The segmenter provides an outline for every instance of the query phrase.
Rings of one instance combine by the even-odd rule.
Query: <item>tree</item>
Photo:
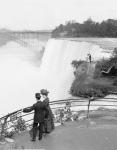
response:
[[[56,37],[59,36],[63,35],[61,36],[79,37],[83,37],[92,36],[92,37],[96,36],[103,37],[117,37],[117,20],[109,19],[105,21],[100,22],[102,23],[95,22],[90,18],[89,18],[81,24],[76,22],[77,21],[68,21],[64,24],[66,25],[61,24],[53,30],[52,35],[52,36]]]

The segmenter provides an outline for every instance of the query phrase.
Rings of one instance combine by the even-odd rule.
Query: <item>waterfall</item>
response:
[[[51,39],[47,42],[44,53],[43,58],[39,57],[38,47],[34,49],[23,47],[17,43],[12,42],[0,48],[0,99],[1,103],[0,108],[0,115],[2,115],[21,108],[29,106],[35,103],[35,99],[34,94],[40,91],[40,89],[44,88],[48,89],[50,93],[49,92],[50,101],[67,98],[71,96],[69,92],[73,79],[74,79],[73,68],[71,65],[71,61],[82,59],[86,61],[87,53],[91,53],[93,60],[95,60],[104,57],[109,57],[109,54],[104,53],[102,47],[101,49],[99,45],[95,45],[91,43],[66,40],[58,39]],[[38,64],[39,62],[40,66]]]
[[[100,45],[95,45],[91,43],[85,42],[80,42],[67,40],[55,39],[50,39],[47,44],[46,47],[45,52],[43,57],[42,62],[40,69],[41,77],[43,82],[42,87],[44,88],[48,88],[50,91],[50,95],[53,101],[54,100],[59,99],[66,98],[70,96],[69,93],[70,87],[74,78],[73,71],[73,67],[72,69],[71,62],[74,60],[78,60],[83,59],[81,60],[86,60],[87,55],[89,52],[92,56],[93,60],[97,60],[97,59],[110,56],[111,55],[107,53],[103,53],[103,49],[98,46]]]

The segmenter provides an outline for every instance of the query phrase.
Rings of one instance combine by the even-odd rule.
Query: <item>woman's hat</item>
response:
[[[40,92],[42,95],[47,95],[49,92],[45,89],[41,89]]]

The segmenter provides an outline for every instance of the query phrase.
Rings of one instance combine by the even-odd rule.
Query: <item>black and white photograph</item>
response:
[[[117,4],[116,0],[0,0],[0,150],[27,150],[25,149],[36,150],[117,150]]]

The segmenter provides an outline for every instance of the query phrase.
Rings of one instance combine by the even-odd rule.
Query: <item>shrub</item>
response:
[[[76,60],[72,61],[72,65],[76,70],[74,71],[79,73],[75,73],[75,78],[71,86],[70,90],[70,94],[73,96],[78,96],[87,98],[90,97],[94,96],[97,97],[103,97],[109,94],[111,90],[112,91],[115,90],[115,89],[117,85],[117,77],[116,79],[117,71],[117,49],[115,49],[112,55],[109,59],[103,59],[97,62],[94,69],[95,69],[93,73],[91,71],[92,75],[87,71],[89,67],[88,68],[88,64],[86,68],[85,67],[85,72],[81,72],[80,67],[79,67],[80,65],[82,70],[83,68],[84,67],[80,64],[84,63],[85,64],[83,60],[77,61]],[[109,67],[111,67],[115,68],[113,73],[109,74],[110,76],[106,77],[101,75],[103,74],[101,72],[102,70],[107,71],[109,71],[107,70],[111,68]],[[113,78],[108,78],[110,77],[115,77]]]
[[[75,79],[72,85],[70,90],[70,94],[72,94],[72,96],[76,96],[88,98],[93,96],[96,97],[103,97],[107,95],[107,94],[114,88],[112,87],[111,86],[98,83],[92,82],[88,84],[84,84],[80,85],[82,84],[79,85]]]
[[[94,78],[96,78],[101,76],[101,72],[102,70],[107,71],[111,66],[115,66],[116,70],[117,68],[117,48],[115,48],[113,52],[111,57],[108,59],[103,59],[97,62],[95,68],[94,74]]]
[[[99,60],[96,64],[94,72],[94,78],[99,78],[101,75],[102,68],[103,68],[101,60],[100,62]],[[104,59],[103,62],[105,61]]]
[[[27,127],[26,126],[25,119],[24,121],[21,117],[16,121],[18,122],[14,123],[14,130],[17,131],[17,132],[26,130]]]
[[[81,64],[85,62],[86,61],[81,60],[77,61],[78,60],[73,60],[71,64],[76,70]]]
[[[8,132],[8,130],[5,134],[5,137],[11,138],[15,135],[16,131],[13,130],[11,131]]]
[[[112,54],[112,57],[117,58],[117,47],[115,47]]]

